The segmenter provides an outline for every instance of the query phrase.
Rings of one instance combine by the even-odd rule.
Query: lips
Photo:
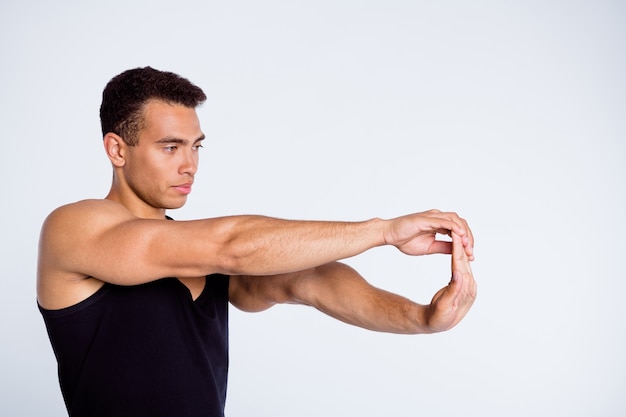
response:
[[[186,184],[182,184],[172,187],[180,193],[186,195],[190,193],[192,189],[192,184],[190,183],[184,183]]]

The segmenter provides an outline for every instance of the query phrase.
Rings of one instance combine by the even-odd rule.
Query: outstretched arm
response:
[[[299,271],[356,255],[371,248],[385,244],[398,246],[405,252],[415,255],[439,252],[449,253],[448,242],[436,242],[435,233],[455,233],[465,236],[467,252],[471,255],[471,233],[464,220],[454,213],[445,213],[434,211],[413,214],[390,220],[375,219],[361,222],[335,222],[291,221],[259,216],[236,216],[190,221],[168,221],[137,218],[117,203],[101,200],[83,202],[61,208],[49,216],[42,229],[40,244],[40,273],[46,274],[50,271],[72,272],[78,277],[91,276],[107,282],[124,285],[134,285],[167,276],[203,276],[213,273],[222,273],[232,275],[269,275]]]
[[[430,305],[421,305],[399,295],[371,286],[353,269],[341,263],[335,262],[305,271],[262,278],[248,276],[231,278],[231,301],[235,306],[248,311],[260,311],[278,303],[293,303],[309,305],[333,317],[350,324],[376,331],[407,334],[432,333],[448,330],[454,326],[466,315],[476,296],[476,284],[472,275],[462,237],[452,233],[452,278],[449,284],[436,293]]]
[[[39,249],[37,295],[41,304],[49,308],[60,308],[74,304],[92,294],[105,282],[121,285],[135,285],[166,277],[202,277],[214,273],[233,275],[270,275],[290,273],[308,269],[353,256],[379,245],[394,245],[404,252],[413,255],[451,252],[451,243],[436,241],[436,233],[456,233],[462,236],[468,257],[472,254],[473,239],[465,221],[454,213],[444,213],[434,210],[409,215],[389,220],[374,219],[360,222],[291,221],[259,216],[236,216],[190,221],[173,221],[137,218],[120,204],[107,200],[87,200],[56,209],[46,220],[42,228]]]

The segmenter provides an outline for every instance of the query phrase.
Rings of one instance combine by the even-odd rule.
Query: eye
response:
[[[192,149],[197,151],[198,150],[201,148],[203,148],[202,144],[199,143],[195,145],[192,148]]]
[[[177,146],[173,145],[171,146],[167,146],[163,148],[163,150],[169,153],[173,153],[177,148]]]

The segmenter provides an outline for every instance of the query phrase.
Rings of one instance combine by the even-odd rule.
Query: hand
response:
[[[474,242],[472,233],[466,221],[454,213],[445,213],[438,210],[431,210],[424,212],[401,217],[391,220],[385,232],[385,242],[396,247],[405,254],[412,255],[422,255],[439,253],[446,254],[452,253],[453,242],[436,240],[436,235],[439,234],[451,236],[453,232],[459,236],[466,255],[470,261],[474,260],[473,249]]]
[[[471,307],[476,297],[477,291],[477,285],[473,277],[470,265],[469,259],[462,243],[462,238],[455,233],[452,233],[452,278],[448,286],[444,287],[435,294],[426,312],[427,326],[431,331],[436,332],[447,330],[453,327],[464,317]]]

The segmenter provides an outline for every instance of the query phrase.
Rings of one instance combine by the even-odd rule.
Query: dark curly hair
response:
[[[139,132],[145,127],[144,106],[149,101],[155,99],[174,104],[179,104],[193,109],[206,100],[206,95],[201,89],[186,79],[174,73],[161,71],[148,67],[127,70],[111,79],[104,89],[100,109],[100,117],[103,136],[110,132],[117,134],[130,146],[136,146],[139,138]]]

